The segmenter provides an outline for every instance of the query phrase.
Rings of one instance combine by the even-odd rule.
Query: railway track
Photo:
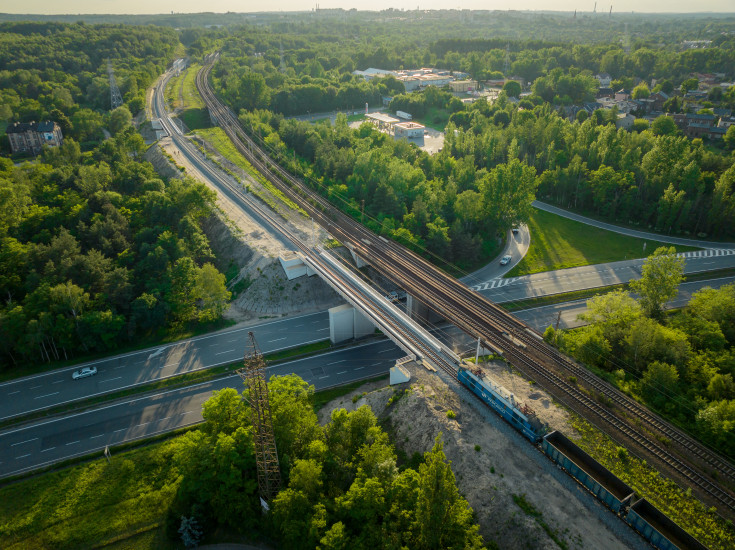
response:
[[[208,79],[214,62],[204,64],[197,76],[197,87],[212,115],[241,153],[266,177],[283,192],[308,212],[319,224],[415,297],[419,297],[433,309],[470,335],[506,352],[505,357],[524,374],[543,382],[544,387],[563,403],[605,429],[614,439],[634,443],[636,447],[660,461],[728,510],[731,515],[735,510],[735,499],[732,494],[715,482],[700,473],[683,459],[664,448],[659,442],[663,437],[708,465],[719,477],[735,482],[735,469],[729,462],[626,396],[544,342],[523,323],[485,298],[399,244],[378,236],[337,209],[323,197],[281,166],[245,133],[234,114],[220,102],[211,89]],[[651,436],[624,421],[591,398],[578,387],[568,382],[563,373],[570,373],[612,402],[628,416],[637,420]],[[508,336],[523,344],[513,343]]]
[[[444,357],[442,351],[437,351],[409,330],[391,314],[387,312],[380,303],[368,294],[363,292],[356,284],[352,284],[325,260],[318,251],[311,248],[269,209],[262,206],[258,201],[254,200],[237,185],[218,171],[213,169],[204,162],[197,162],[198,168],[208,175],[211,181],[253,210],[275,230],[291,243],[317,270],[323,278],[328,281],[346,296],[353,296],[352,300],[359,300],[362,306],[366,308],[378,319],[378,323],[414,348],[433,363],[446,372],[456,378],[456,369],[451,360]],[[165,114],[162,94],[159,94],[156,105],[164,125],[181,150],[185,150],[190,158],[198,158],[198,149],[187,139],[183,138]],[[165,80],[160,88],[165,88]]]

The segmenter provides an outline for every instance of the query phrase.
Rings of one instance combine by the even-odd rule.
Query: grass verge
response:
[[[691,494],[691,489],[684,490],[673,481],[662,476],[644,461],[620,451],[618,446],[606,436],[601,436],[600,431],[574,414],[571,414],[571,424],[582,437],[574,442],[635,490],[636,494],[645,498],[679,525],[712,550],[722,550],[735,548],[735,529],[732,523],[718,516],[714,508],[708,508]]]
[[[288,198],[249,163],[245,157],[240,154],[221,128],[211,128],[199,130],[196,133],[204,139],[222,155],[234,164],[243,170],[267,190],[272,195],[291,209],[296,210],[308,217],[305,211]],[[271,201],[265,201],[270,205]]]
[[[527,255],[505,277],[511,277],[547,271],[644,257],[651,254],[660,246],[672,246],[661,242],[629,237],[594,227],[547,212],[534,209],[529,224],[531,243]],[[677,252],[685,252],[699,249],[693,247],[675,246]]]
[[[116,548],[168,548],[173,547],[163,534],[166,513],[176,493],[180,480],[173,462],[176,438],[119,454],[113,452],[112,460],[99,459],[62,470],[50,472],[0,488],[0,547],[10,550],[26,548],[91,548],[114,544]]]
[[[349,384],[315,392],[313,399],[313,404],[315,411],[319,411],[327,403],[332,400],[347,394],[353,391],[363,385],[368,383],[387,379],[389,375],[383,375],[372,378],[353,382]]]

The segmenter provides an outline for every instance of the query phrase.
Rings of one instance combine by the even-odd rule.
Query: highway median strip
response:
[[[116,391],[62,405],[52,407],[22,416],[13,417],[0,423],[0,429],[5,429],[19,424],[74,411],[79,411],[91,408],[99,404],[136,395],[168,389],[172,389],[212,380],[229,375],[242,367],[242,361],[238,361],[191,372]],[[289,360],[308,357],[333,348],[328,339],[263,355],[271,366]]]

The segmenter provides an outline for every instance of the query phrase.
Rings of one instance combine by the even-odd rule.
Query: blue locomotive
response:
[[[538,419],[532,410],[517,401],[512,393],[489,378],[479,369],[473,371],[466,368],[459,368],[457,377],[460,383],[467,387],[485,403],[533,443],[537,444],[546,432],[546,428]]]

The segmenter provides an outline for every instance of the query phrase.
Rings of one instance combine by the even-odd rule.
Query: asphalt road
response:
[[[35,422],[21,428],[16,428],[0,433],[0,477],[18,474],[69,458],[104,450],[105,446],[146,437],[193,424],[202,421],[201,404],[211,396],[213,391],[229,387],[241,390],[244,384],[238,375],[233,375],[210,382],[122,401],[95,409],[54,419]],[[352,381],[385,374],[404,353],[390,341],[385,340],[278,365],[267,368],[267,376],[297,373],[318,390]]]
[[[730,243],[674,237],[630,229],[603,222],[568,211],[540,201],[533,201],[532,206],[538,209],[559,215],[585,224],[628,236],[662,242],[704,248],[712,248],[735,249],[735,243]]]
[[[329,338],[329,314],[325,311],[318,313],[267,322],[254,326],[231,329],[166,345],[111,357],[16,380],[0,384],[0,420],[99,395],[202,369],[233,362],[242,359],[249,346],[248,331],[253,331],[262,353],[267,353],[323,340]],[[97,375],[77,380],[72,379],[72,372],[85,366],[97,366]]]
[[[586,299],[563,303],[538,307],[515,312],[514,315],[542,333],[550,325],[555,324],[561,311],[561,316],[558,327],[563,329],[579,327],[585,324],[577,319],[577,315],[586,312]],[[678,296],[667,305],[668,308],[679,308],[686,305],[694,292],[706,286],[717,288],[725,284],[735,282],[735,277],[729,277],[711,280],[681,283]]]
[[[530,233],[526,225],[521,225],[517,234],[509,231],[503,251],[499,254],[497,258],[478,270],[459,279],[468,286],[483,284],[481,283],[502,277],[507,273],[521,261],[526,254],[530,245],[531,239]],[[508,264],[504,266],[499,263],[501,258],[507,254],[511,254],[511,260]]]
[[[491,279],[471,287],[496,303],[504,303],[547,295],[625,283],[633,279],[640,279],[641,269],[644,259],[637,259],[610,263],[586,266],[505,279]],[[683,253],[686,260],[684,273],[688,274],[735,267],[735,250],[716,249]]]

